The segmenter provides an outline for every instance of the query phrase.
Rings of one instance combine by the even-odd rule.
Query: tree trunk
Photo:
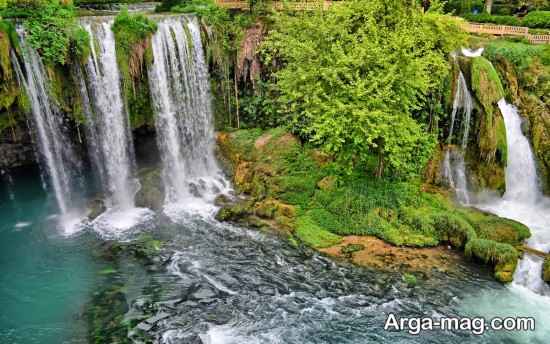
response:
[[[492,13],[493,1],[494,0],[485,0],[485,9],[488,14],[491,14]]]
[[[375,177],[379,179],[383,176],[385,164],[384,157],[384,150],[382,145],[380,144],[379,143],[378,150],[378,163],[375,172]]]

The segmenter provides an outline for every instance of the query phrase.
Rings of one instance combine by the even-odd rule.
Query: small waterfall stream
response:
[[[82,216],[77,195],[82,194],[73,189],[78,187],[81,168],[80,163],[75,158],[72,143],[68,136],[63,122],[63,118],[54,102],[50,97],[50,87],[44,66],[37,52],[28,44],[23,28],[17,28],[19,41],[23,54],[24,73],[19,63],[18,59],[12,51],[11,55],[12,65],[14,66],[19,84],[25,89],[30,102],[35,136],[43,169],[47,175],[47,179],[51,187],[61,214],[61,223],[67,235],[73,233]]]
[[[526,244],[530,247],[546,252],[550,250],[550,207],[550,200],[543,196],[538,182],[535,159],[529,141],[523,134],[521,128],[522,121],[517,109],[503,99],[499,103],[499,107],[504,117],[508,144],[508,162],[506,170],[506,191],[502,198],[491,201],[481,207],[500,216],[513,219],[527,225],[532,232],[532,236]],[[550,296],[550,289],[541,276],[543,259],[526,254],[519,264],[514,277],[514,284],[525,287],[536,293]]]
[[[169,213],[183,207],[186,210],[203,210],[210,207],[216,195],[226,189],[227,185],[214,157],[214,134],[212,120],[213,116],[211,106],[208,78],[198,24],[195,18],[181,17],[161,18],[158,23],[158,31],[154,36],[152,42],[154,62],[149,71],[150,86],[156,114],[157,141],[160,149],[163,166],[163,181],[166,192],[165,209]]]
[[[98,20],[92,19],[83,23],[91,38],[91,53],[86,66],[87,84],[81,86],[85,105],[83,109],[87,112],[88,128],[89,151],[96,166],[105,194],[108,211],[94,221],[94,227],[100,232],[107,235],[116,234],[133,227],[149,218],[152,214],[148,209],[136,208],[134,198],[140,187],[139,182],[135,175],[136,170],[133,143],[128,115],[124,103],[121,88],[121,79],[116,57],[115,42],[114,34],[112,30],[113,18],[107,17]]]
[[[462,115],[461,123],[462,123],[461,147],[448,147],[446,150],[443,163],[443,175],[448,182],[450,187],[454,189],[458,201],[463,204],[470,204],[470,198],[468,190],[465,164],[464,155],[464,151],[467,147],[469,135],[471,117],[473,106],[473,102],[463,73],[460,71],[453,102],[453,107],[451,117],[451,125],[447,141],[448,145],[452,142],[459,110]]]
[[[90,57],[86,66],[87,77],[89,81],[88,86],[91,97],[94,116],[88,117],[93,129],[96,133],[98,141],[95,146],[99,148],[100,159],[103,163],[98,167],[102,176],[109,207],[126,209],[134,207],[134,196],[138,189],[137,181],[134,176],[134,163],[132,139],[129,129],[129,123],[128,116],[125,110],[121,90],[121,80],[116,58],[114,34],[111,29],[113,21],[109,20],[91,24],[91,22],[84,25],[92,40]]]

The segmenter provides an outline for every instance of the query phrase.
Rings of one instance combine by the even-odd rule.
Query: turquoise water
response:
[[[76,333],[83,330],[84,321],[81,316],[82,307],[96,281],[98,267],[90,255],[88,247],[92,241],[88,234],[69,238],[61,236],[56,224],[52,204],[54,199],[49,199],[43,190],[36,170],[18,173],[11,186],[4,179],[0,186],[0,343],[44,344],[75,343],[84,342],[85,336]]]

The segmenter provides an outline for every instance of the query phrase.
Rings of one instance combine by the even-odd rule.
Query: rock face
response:
[[[543,267],[543,275],[542,277],[545,282],[550,283],[550,257],[548,256],[547,256],[544,262]]]
[[[162,181],[161,173],[159,168],[147,168],[139,171],[138,175],[141,185],[141,187],[135,198],[136,206],[141,207],[146,207],[155,210],[161,209],[164,202],[164,189]]]
[[[20,143],[2,143],[0,146],[0,169],[12,169],[14,168],[32,165],[36,163],[34,151],[30,144]]]
[[[26,127],[20,125],[14,128],[8,128],[0,133],[0,169],[12,169],[14,168],[28,166],[36,164],[36,156],[33,148],[32,141]]]
[[[457,86],[459,69],[463,74],[471,94],[473,103],[465,160],[470,191],[476,192],[484,190],[492,190],[501,193],[505,192],[505,170],[507,159],[507,149],[506,134],[503,117],[497,104],[504,96],[504,90],[498,74],[491,62],[482,57],[470,58],[460,57],[455,67],[454,79],[452,95]],[[439,151],[437,156],[434,156],[433,163],[429,165],[426,174],[428,181],[437,183],[442,179],[433,171],[437,161],[442,162],[442,156]],[[452,143],[460,144],[464,125],[460,117],[455,122],[455,136],[459,133]],[[451,110],[453,100],[451,96],[448,105],[449,114]]]

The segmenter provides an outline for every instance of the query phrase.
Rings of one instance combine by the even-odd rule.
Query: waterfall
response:
[[[47,175],[47,179],[52,189],[60,212],[62,216],[62,223],[66,233],[72,232],[80,217],[76,190],[81,169],[80,163],[75,157],[71,141],[67,135],[62,116],[50,95],[50,88],[44,66],[38,54],[28,43],[23,28],[17,28],[19,40],[23,56],[24,73],[15,54],[11,51],[11,58],[20,86],[25,89],[30,102],[35,138],[38,148],[42,168]]]
[[[508,159],[506,171],[506,191],[502,198],[491,201],[481,207],[503,217],[510,218],[525,224],[530,228],[532,236],[527,242],[527,246],[546,252],[550,249],[550,200],[542,195],[537,176],[535,159],[529,141],[523,134],[521,128],[522,121],[517,109],[503,99],[498,104],[505,121],[508,146]],[[550,296],[550,287],[541,279],[542,263],[541,258],[525,254],[519,264],[514,277],[514,285],[524,287],[536,293]]]
[[[116,56],[114,32],[112,31],[113,19],[108,17],[105,19],[90,19],[90,21],[83,20],[82,24],[89,34],[91,38],[90,48],[91,52],[85,68],[86,81],[80,83],[80,90],[84,104],[83,109],[87,116],[88,149],[102,185],[108,210],[94,221],[93,226],[100,233],[107,236],[116,236],[148,220],[152,214],[151,210],[140,208],[136,208],[134,198],[140,187],[139,182],[135,175],[136,170],[133,143],[128,114],[125,107],[121,87],[121,78]]]
[[[139,187],[138,182],[134,175],[135,171],[133,148],[128,116],[126,112],[121,91],[121,80],[116,58],[114,34],[111,29],[113,20],[94,23],[83,23],[91,38],[91,53],[86,65],[86,70],[88,81],[87,86],[89,93],[88,101],[92,100],[90,105],[85,106],[93,114],[87,117],[91,134],[91,151],[94,161],[99,163],[97,169],[103,185],[108,207],[112,208],[129,209],[134,207],[134,197]]]
[[[207,68],[205,61],[198,23],[195,18],[181,16],[159,19],[158,30],[152,41],[154,62],[149,71],[150,87],[156,114],[157,141],[160,149],[163,166],[163,181],[166,192],[165,204],[168,208],[182,204],[187,211],[191,208],[197,209],[205,206],[200,200],[211,203],[216,195],[228,187],[214,157],[214,134],[212,120],[213,116],[212,111]]]
[[[447,147],[444,158],[443,165],[443,176],[448,182],[449,186],[455,190],[456,196],[459,202],[465,204],[470,204],[470,199],[467,184],[464,155],[464,151],[467,147],[469,136],[470,125],[473,103],[465,78],[460,70],[453,102],[453,107],[451,117],[451,124],[447,143],[451,145],[453,138],[457,117],[460,109],[462,116],[461,122],[462,124],[461,147],[457,148]]]

